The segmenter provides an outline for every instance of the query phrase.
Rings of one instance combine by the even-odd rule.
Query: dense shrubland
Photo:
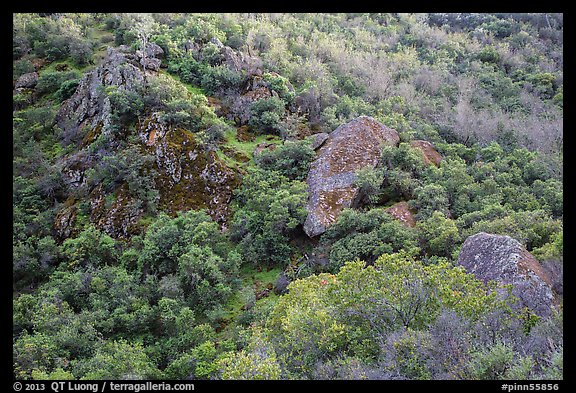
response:
[[[563,18],[561,14],[13,14],[13,79],[37,71],[36,85],[14,91],[13,100],[13,373],[18,379],[278,379],[561,379],[563,375],[562,310],[545,319],[512,307],[514,296],[496,297],[495,284],[486,286],[454,264],[465,238],[481,231],[508,235],[520,241],[555,277],[556,292],[561,293],[563,246]],[[400,133],[400,147],[383,149],[378,167],[357,173],[362,205],[348,210],[315,242],[305,237],[301,228],[306,216],[306,175],[315,155],[306,135],[329,131],[359,115],[369,115]],[[154,156],[142,149],[137,137],[139,124],[154,111],[162,124],[192,131],[206,151],[216,152],[242,175],[242,184],[235,190],[230,220],[225,231],[204,211],[188,211],[169,216],[159,208]],[[164,49],[163,68],[138,93],[111,88],[104,92],[111,105],[111,128],[78,150],[85,137],[66,133],[54,122],[59,105],[74,94],[83,74],[97,66],[109,46],[125,45],[136,51],[152,41]],[[146,213],[139,223],[141,231],[126,239],[115,239],[91,221],[89,195],[98,187],[112,205],[122,184]],[[65,183],[60,169],[65,159],[90,162],[84,185],[72,190]],[[410,142],[416,138],[431,141],[444,158],[438,166],[425,164]],[[78,202],[74,227],[63,240],[53,226],[63,208]],[[385,210],[397,201],[408,201],[418,223],[413,227],[404,226]],[[271,94],[251,101],[244,96],[256,77]],[[256,144],[265,140],[277,148],[253,154]],[[235,52],[238,67],[229,65],[223,46]],[[244,142],[234,137],[243,128],[254,138]],[[227,148],[248,158],[242,161],[225,156]]]

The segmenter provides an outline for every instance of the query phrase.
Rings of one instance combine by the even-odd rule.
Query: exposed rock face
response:
[[[396,147],[400,140],[398,133],[367,116],[361,116],[340,126],[330,134],[323,146],[319,148],[317,158],[311,165],[307,180],[309,188],[309,197],[307,207],[308,215],[303,228],[309,237],[315,237],[323,233],[338,217],[343,209],[351,206],[358,193],[358,188],[352,185],[356,178],[355,172],[364,167],[374,167],[378,164],[380,156],[380,146],[385,143]]]
[[[233,191],[239,184],[238,174],[226,166],[213,151],[207,152],[197,144],[192,133],[183,129],[175,129],[165,126],[152,116],[140,125],[140,138],[156,158],[157,169],[160,175],[156,180],[157,188],[160,194],[159,206],[164,210],[173,214],[180,210],[201,209],[207,209],[208,214],[224,227],[230,214],[229,204]]]
[[[492,280],[505,284],[513,284],[513,294],[521,300],[522,306],[526,306],[542,317],[550,314],[554,296],[551,287],[551,279],[548,273],[532,255],[516,240],[508,236],[494,235],[481,232],[467,238],[462,247],[458,259],[458,264],[462,265],[466,270],[485,282]]]
[[[56,116],[55,121],[67,134],[83,134],[100,125],[107,129],[111,121],[111,108],[109,99],[104,93],[104,88],[108,86],[117,86],[120,91],[137,91],[145,84],[145,75],[139,66],[138,59],[134,54],[130,53],[128,48],[124,46],[116,48],[109,48],[106,57],[101,65],[84,76],[73,95],[63,103]]]
[[[96,187],[91,194],[91,211],[90,218],[95,226],[114,238],[127,238],[137,231],[139,219],[143,216],[144,210],[137,200],[130,195],[127,184],[124,183],[114,191],[114,196],[113,201],[108,202],[101,186]]]
[[[224,227],[229,215],[229,205],[233,189],[239,185],[238,175],[221,161],[214,152],[208,152],[196,142],[193,134],[187,130],[170,127],[161,122],[157,114],[153,114],[136,124],[142,147],[156,158],[150,169],[156,170],[154,179],[159,195],[158,207],[171,214],[192,209],[206,209],[213,219]],[[102,64],[83,78],[73,96],[63,103],[55,119],[65,132],[79,142],[79,150],[61,160],[63,179],[70,190],[86,184],[86,171],[99,164],[102,157],[114,152],[121,146],[112,134],[105,135],[104,155],[93,154],[88,147],[100,135],[109,132],[107,126],[112,121],[110,101],[103,90],[109,86],[116,86],[118,90],[138,93],[146,86],[147,76],[155,73],[146,65],[148,60],[161,61],[156,57],[162,55],[162,48],[151,43],[144,52],[133,53],[126,47],[110,48]],[[140,220],[145,212],[143,205],[137,199],[126,183],[121,183],[108,196],[100,184],[93,188],[89,194],[90,210],[90,221],[99,229],[116,238],[128,238],[140,229]],[[54,228],[62,240],[70,235],[76,211],[75,206],[67,206],[58,213]]]
[[[37,72],[30,72],[32,73],[27,73],[20,76],[17,80],[15,84],[15,88],[18,89],[27,88],[31,88],[35,87],[38,81],[39,76]]]
[[[258,57],[253,57],[237,51],[228,46],[223,46],[219,49],[221,54],[227,67],[237,72],[244,71],[249,75],[261,75],[262,60]]]
[[[61,241],[75,234],[74,228],[74,224],[76,219],[76,206],[72,203],[74,202],[72,199],[71,203],[66,204],[63,208],[59,210],[54,219],[53,228],[55,232],[56,237]]]
[[[163,50],[158,45],[150,43],[145,50],[146,57],[141,50],[134,53],[127,47],[122,45],[117,48],[108,48],[107,55],[101,65],[84,76],[72,97],[63,103],[56,116],[56,123],[68,133],[84,133],[100,125],[106,130],[110,122],[111,110],[109,98],[104,94],[104,88],[110,86],[116,86],[121,91],[137,92],[146,85],[146,74],[142,68],[158,71],[161,61],[157,57],[163,55]]]
[[[329,135],[328,133],[319,133],[310,136],[307,139],[311,140],[311,147],[314,151],[315,150],[319,149],[326,141],[328,139]]]
[[[414,227],[416,224],[416,220],[406,201],[402,201],[397,203],[386,209],[386,212],[398,220],[403,224],[409,227]]]
[[[442,157],[435,148],[433,144],[427,141],[423,140],[414,140],[410,142],[410,145],[420,151],[423,157],[425,163],[429,165],[432,164],[439,166],[442,159]]]

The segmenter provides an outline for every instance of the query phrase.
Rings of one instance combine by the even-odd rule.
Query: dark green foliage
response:
[[[308,172],[310,164],[315,158],[316,154],[307,141],[286,141],[284,144],[271,151],[266,150],[254,158],[256,164],[265,171],[276,171],[285,176],[291,180],[297,180],[304,181]]]
[[[65,72],[56,71],[54,72],[45,72],[40,74],[35,90],[40,94],[47,94],[56,93],[56,97],[61,98],[70,87],[71,84],[78,83],[79,75],[76,71],[63,71]],[[67,86],[63,86],[66,82]]]
[[[555,13],[373,13],[233,14],[17,13],[13,15],[13,83],[24,73],[38,72],[36,88],[13,91],[13,376],[17,379],[483,379],[534,380],[563,378],[563,16]],[[400,134],[399,147],[384,147],[378,166],[357,171],[354,186],[360,189],[352,209],[345,209],[319,240],[307,238],[301,227],[306,217],[306,175],[316,155],[305,140],[308,135],[330,131],[361,115],[371,116]],[[242,178],[229,205],[230,216],[220,226],[203,211],[187,211],[171,217],[158,210],[160,180],[156,171],[162,149],[141,131],[152,115],[167,129],[193,131],[197,142]],[[481,231],[510,236],[520,241],[550,274],[558,305],[547,318],[538,318],[528,309],[514,311],[510,289],[479,281],[454,264],[463,240]],[[133,52],[148,42],[156,42],[164,51],[160,72],[147,71],[143,85],[126,91],[124,84],[97,92],[112,111],[108,129],[92,128],[94,118],[87,116],[81,128],[60,132],[54,120],[62,102],[74,94],[82,77],[99,65],[109,46],[125,45]],[[122,216],[122,200],[143,214],[126,238],[115,239],[107,235],[117,216],[99,217],[97,197]],[[439,166],[425,164],[411,140],[430,140],[443,157]],[[413,228],[384,209],[405,200],[417,221]],[[248,91],[262,85],[272,96],[254,101]],[[264,141],[277,145],[249,159],[256,146]],[[62,240],[61,228],[73,230]],[[174,149],[180,141],[165,140]],[[249,129],[231,130],[231,124]]]
[[[56,92],[56,97],[58,101],[62,102],[71,97],[74,93],[79,83],[79,80],[75,79],[71,79],[73,80],[67,80],[63,82],[60,86],[60,87]]]
[[[306,187],[305,183],[296,180],[292,181],[276,172],[266,172],[260,169],[253,169],[245,176],[241,187],[236,193],[240,207],[233,217],[231,228],[231,236],[233,240],[238,241],[240,253],[245,261],[256,265],[267,264],[277,264],[284,265],[290,256],[292,249],[288,243],[289,235],[305,220]]]
[[[202,69],[200,81],[200,85],[209,95],[213,95],[223,90],[236,88],[240,85],[242,78],[240,74],[223,65],[217,65],[219,66],[209,67]]]
[[[33,64],[28,60],[24,59],[23,59],[15,62],[14,61],[13,73],[13,77],[16,78],[24,74],[34,72],[35,68]]]
[[[250,109],[250,118],[248,123],[257,134],[267,134],[265,133],[280,134],[280,123],[285,111],[285,103],[280,99],[276,97],[267,98],[258,100],[251,104]]]
[[[409,253],[418,253],[417,239],[415,231],[401,224],[382,209],[372,209],[364,213],[349,209],[345,209],[336,223],[329,227],[327,231],[322,235],[322,242],[330,245],[330,263],[329,267],[332,272],[337,272],[344,263],[359,258],[369,263],[373,263],[381,254],[397,252],[403,250]]]
[[[179,298],[180,295],[191,307],[200,311],[207,311],[224,302],[231,293],[232,278],[238,268],[238,261],[232,253],[228,254],[228,248],[224,236],[219,232],[218,225],[214,222],[203,212],[190,211],[172,219],[162,213],[149,227],[142,241],[142,247],[138,259],[138,265],[139,269],[163,278],[161,282],[161,291],[165,296]]]
[[[144,109],[144,103],[140,94],[136,92],[119,90],[118,89],[110,88],[106,93],[111,105],[112,118],[116,129],[127,125],[137,120],[138,117]]]
[[[208,67],[200,63],[194,59],[194,57],[187,55],[178,60],[178,62],[174,62],[169,63],[168,68],[169,71],[176,74],[180,77],[183,82],[192,84],[197,86],[201,84],[202,76],[204,74]]]

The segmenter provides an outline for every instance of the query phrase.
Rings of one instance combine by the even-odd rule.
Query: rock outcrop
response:
[[[421,153],[425,163],[428,165],[433,164],[439,167],[442,157],[436,149],[433,144],[427,141],[423,140],[414,140],[410,142],[411,147],[415,148]]]
[[[122,185],[115,189],[113,193],[114,197],[112,201],[107,201],[107,195],[102,189],[101,185],[97,186],[90,194],[90,208],[91,206],[90,218],[91,222],[98,228],[112,237],[117,238],[128,238],[139,230],[139,221],[144,213],[144,209],[135,197],[130,194],[127,183],[123,183]]]
[[[315,150],[319,149],[326,141],[328,139],[329,135],[328,133],[319,133],[309,136],[307,139],[311,141],[311,147],[314,151]]]
[[[107,55],[100,66],[85,75],[80,82],[74,94],[62,104],[55,118],[56,123],[63,129],[65,134],[79,134],[83,137],[87,133],[97,127],[102,127],[105,133],[111,121],[111,108],[109,99],[104,92],[105,87],[116,86],[119,91],[136,92],[142,89],[146,82],[146,73],[144,69],[158,69],[160,61],[157,57],[164,52],[157,44],[149,44],[145,51],[146,57],[141,50],[134,53],[126,46],[122,45],[117,48],[108,48]]]
[[[466,270],[485,282],[492,280],[500,283],[513,285],[513,294],[520,299],[521,307],[525,306],[534,311],[537,315],[546,316],[550,314],[554,296],[552,289],[552,281],[548,273],[540,264],[533,255],[528,252],[518,241],[508,236],[496,235],[481,232],[467,238],[462,247],[458,259],[458,264],[463,266]]]
[[[196,141],[192,133],[184,129],[167,127],[159,121],[154,115],[147,119],[139,127],[141,141],[147,145],[148,151],[156,157],[156,165],[159,175],[156,180],[157,188],[160,195],[159,207],[163,210],[175,215],[176,211],[184,211],[194,209],[206,209],[208,214],[224,228],[230,214],[229,204],[233,194],[233,190],[239,185],[240,181],[237,173],[225,165],[213,151],[205,151]]]
[[[15,88],[17,89],[30,88],[34,88],[38,82],[39,76],[37,72],[30,72],[32,73],[27,73],[20,76],[17,80],[15,84]]]
[[[356,179],[356,171],[366,167],[375,167],[379,161],[382,144],[397,146],[400,140],[398,133],[367,116],[361,116],[340,126],[330,134],[327,139],[317,152],[317,158],[311,165],[307,180],[309,188],[309,195],[307,207],[308,215],[303,228],[309,237],[315,237],[323,233],[331,224],[335,222],[343,209],[351,206],[358,193],[358,188],[353,184]]]
[[[407,202],[405,201],[401,201],[397,203],[384,210],[403,224],[408,227],[415,227],[416,223],[416,220]]]
[[[117,90],[141,94],[147,83],[147,77],[154,74],[163,52],[157,44],[150,44],[145,50],[133,53],[128,47],[110,48],[101,65],[84,76],[73,96],[63,103],[56,117],[57,123],[72,140],[77,141],[78,150],[61,160],[63,181],[71,191],[87,184],[87,170],[97,166],[103,158],[115,152],[123,145],[114,132],[108,126],[112,121],[111,102],[103,90],[113,85]],[[171,127],[160,121],[159,114],[153,113],[138,122],[136,126],[143,154],[149,154],[156,159],[146,171],[152,171],[156,189],[159,193],[158,208],[171,214],[192,209],[205,209],[224,228],[230,213],[229,206],[233,191],[239,184],[238,174],[224,164],[213,151],[208,151],[199,144],[192,133],[184,129]],[[116,238],[127,238],[141,230],[141,219],[145,213],[145,209],[126,182],[119,182],[111,193],[106,193],[100,184],[91,186],[89,197],[90,209],[90,221],[99,229]],[[61,240],[71,235],[76,210],[75,206],[66,206],[58,212],[54,228]],[[94,141],[104,133],[105,146],[101,146],[97,155],[91,148]]]

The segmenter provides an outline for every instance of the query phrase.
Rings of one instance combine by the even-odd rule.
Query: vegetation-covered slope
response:
[[[562,281],[563,233],[563,14],[114,14],[13,14],[13,373],[19,379],[559,379],[563,377]],[[398,144],[369,148],[377,163],[352,172],[354,199],[319,236],[309,238],[302,228],[308,213],[308,173],[332,130],[365,115],[398,133]],[[535,270],[545,275],[554,304],[544,312],[526,306],[514,285],[501,280],[486,282],[457,263],[463,241],[481,232],[509,236],[535,258]]]

